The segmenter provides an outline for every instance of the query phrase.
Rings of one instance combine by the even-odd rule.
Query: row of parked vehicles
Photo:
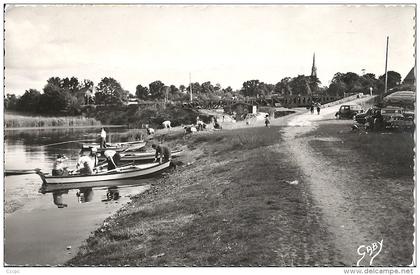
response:
[[[405,109],[404,107],[390,106],[384,107],[374,106],[365,111],[364,111],[360,105],[342,105],[336,115],[337,119],[353,119],[357,124],[362,125],[367,129],[374,130],[394,129],[407,130],[413,130],[415,126],[414,117],[414,111]]]

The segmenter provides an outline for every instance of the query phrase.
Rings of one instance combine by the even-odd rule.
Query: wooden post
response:
[[[192,102],[193,101],[192,92],[191,75],[191,73],[189,73],[189,77],[190,87],[190,102]]]
[[[388,80],[387,72],[388,56],[388,48],[389,42],[389,38],[387,35],[386,51],[386,55],[385,70],[385,82],[384,95],[387,91],[387,78]]]

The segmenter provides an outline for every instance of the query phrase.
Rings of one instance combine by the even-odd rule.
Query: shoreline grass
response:
[[[89,126],[100,126],[101,122],[93,118],[87,118],[82,116],[76,117],[70,117],[65,116],[61,117],[55,117],[33,116],[29,116],[14,114],[7,114],[7,112],[4,116],[4,124],[5,128],[33,128],[40,127],[38,128],[55,127],[66,127]]]

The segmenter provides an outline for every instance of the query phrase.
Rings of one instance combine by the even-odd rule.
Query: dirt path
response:
[[[353,180],[357,180],[357,174],[350,169],[345,167],[343,170],[336,170],[336,168],[319,160],[319,156],[311,149],[308,143],[308,138],[302,137],[304,135],[315,129],[323,120],[334,119],[334,114],[338,111],[338,106],[333,106],[321,109],[321,114],[319,115],[308,112],[295,116],[288,122],[288,126],[283,133],[288,148],[295,161],[303,172],[305,179],[304,184],[308,185],[317,206],[320,207],[330,232],[334,236],[331,236],[337,250],[337,260],[347,266],[355,265],[359,257],[356,250],[359,246],[373,241],[361,231],[357,218],[352,215],[352,211],[348,211],[354,206],[346,199],[347,195],[342,190],[338,188],[337,182],[347,182]],[[347,103],[361,103],[371,98],[365,98],[352,101]]]

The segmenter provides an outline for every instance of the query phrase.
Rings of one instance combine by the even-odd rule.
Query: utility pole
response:
[[[162,87],[161,87],[159,91],[160,91],[161,94],[162,90],[163,89],[165,93],[165,94],[163,106],[164,109],[166,109],[166,107],[168,100],[168,93],[169,87],[165,86],[164,86]]]
[[[190,102],[194,101],[193,100],[192,95],[192,90],[191,77],[191,73],[189,73],[189,77],[190,87]]]
[[[387,78],[388,80],[387,72],[388,56],[388,48],[389,42],[389,38],[387,35],[386,51],[386,55],[385,70],[385,87],[383,95],[387,92]]]

